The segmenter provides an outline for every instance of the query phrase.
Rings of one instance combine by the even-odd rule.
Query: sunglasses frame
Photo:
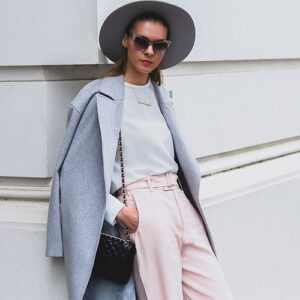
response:
[[[147,38],[141,35],[131,32],[128,34],[133,37],[132,38],[136,48],[141,51],[145,51],[151,44],[154,53],[163,53],[168,50],[172,42],[171,40],[164,39],[153,41],[151,41]],[[144,40],[148,43],[148,46],[145,48],[143,48],[137,45],[136,42],[136,38],[140,38]],[[167,48],[164,50],[159,50],[155,49],[155,44],[159,44],[157,43],[165,43],[167,44]]]

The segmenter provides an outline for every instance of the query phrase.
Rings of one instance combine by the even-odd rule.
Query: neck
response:
[[[137,85],[143,85],[147,83],[148,82],[149,74],[135,74],[131,72],[127,72],[124,74],[124,78],[125,82],[126,82]]]

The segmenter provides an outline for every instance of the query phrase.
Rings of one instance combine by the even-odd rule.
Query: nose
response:
[[[144,53],[148,54],[150,56],[154,55],[156,53],[154,53],[152,45],[150,45],[145,49]]]

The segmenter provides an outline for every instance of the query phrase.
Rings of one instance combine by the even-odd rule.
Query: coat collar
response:
[[[120,76],[106,77],[102,79],[101,89],[101,93],[105,95],[111,99],[112,100],[123,101],[124,99],[124,77],[125,76],[121,75]]]

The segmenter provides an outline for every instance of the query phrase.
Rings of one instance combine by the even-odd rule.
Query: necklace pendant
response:
[[[152,106],[151,88],[151,84],[149,87],[149,99],[151,100],[146,101],[142,101],[138,96],[136,91],[137,90],[133,88],[133,90],[135,97],[139,104],[143,104],[147,106]],[[142,95],[142,98],[146,98],[145,95]],[[143,94],[143,91],[142,92]]]

